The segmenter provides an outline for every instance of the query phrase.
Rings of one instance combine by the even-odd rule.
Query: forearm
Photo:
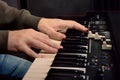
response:
[[[35,16],[31,15],[29,11],[22,9],[23,10],[19,10],[15,8],[9,6],[4,2],[0,0],[0,18],[1,16],[0,21],[0,25],[2,26],[6,25],[10,26],[8,25],[13,25],[13,23],[16,28],[16,29],[29,28],[27,27],[31,28],[34,28],[35,30],[37,26],[40,19],[40,17]]]

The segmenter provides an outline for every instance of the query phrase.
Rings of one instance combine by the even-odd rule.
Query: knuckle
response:
[[[49,39],[49,36],[43,33],[41,33],[41,36],[42,34],[45,39]]]
[[[34,33],[36,31],[33,29],[28,29],[28,33],[31,32],[29,33]]]
[[[71,20],[71,23],[76,24],[78,22]]]
[[[17,38],[17,42],[21,42],[22,40],[26,38],[26,33],[21,33],[23,34],[19,34],[19,36]]]
[[[46,35],[46,38],[49,39],[49,37],[50,36]]]
[[[33,29],[29,29],[31,31],[35,31]]]
[[[16,48],[21,50],[23,47],[22,42],[20,40],[18,41],[17,42]]]
[[[54,48],[48,47],[47,46],[46,51],[50,51],[50,53],[53,49]]]

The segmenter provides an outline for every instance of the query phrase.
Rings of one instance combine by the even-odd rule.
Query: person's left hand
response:
[[[63,29],[63,30],[67,28],[73,28],[77,30],[83,31],[85,31],[83,32],[88,31],[88,29],[82,25],[72,20],[67,20],[57,19],[53,19],[43,18],[39,21],[38,26],[38,30],[46,34],[51,38],[57,40],[62,40],[62,39],[67,37],[63,34],[59,32],[56,31],[61,30]]]

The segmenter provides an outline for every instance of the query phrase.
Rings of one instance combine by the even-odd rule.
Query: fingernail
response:
[[[63,46],[60,46],[60,48],[63,48]]]
[[[87,33],[89,30],[87,27],[86,29]]]
[[[89,29],[85,27],[85,31],[88,32],[89,30]]]
[[[64,40],[66,38],[65,34],[64,36]]]

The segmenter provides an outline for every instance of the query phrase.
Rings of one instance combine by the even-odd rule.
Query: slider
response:
[[[106,43],[106,41],[103,41],[102,48],[104,50],[111,50],[112,49],[112,45]]]

